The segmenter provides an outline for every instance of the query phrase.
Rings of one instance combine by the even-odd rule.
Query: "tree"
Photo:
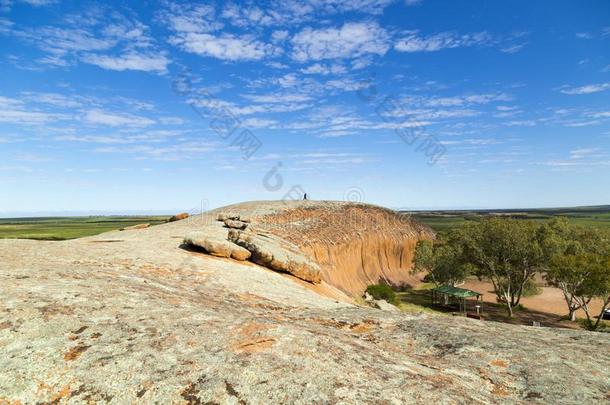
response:
[[[545,241],[546,237],[539,224],[533,221],[511,219],[489,218],[476,223],[467,225],[462,229],[460,236],[462,247],[463,261],[472,265],[477,275],[489,279],[492,283],[500,302],[506,305],[509,316],[513,317],[513,309],[519,304],[525,287],[545,265],[548,259],[547,247]]]
[[[554,286],[562,290],[568,309],[568,316],[571,321],[576,321],[576,311],[589,303],[592,297],[586,297],[584,292],[588,290],[588,284],[591,279],[591,275],[592,267],[590,266],[591,258],[584,254],[577,255],[561,254],[552,258],[546,276],[546,278],[550,285]]]
[[[582,297],[588,299],[582,306],[587,318],[587,327],[591,330],[595,330],[598,328],[606,310],[610,304],[610,253],[605,256],[596,255],[590,260],[589,264],[592,268],[588,283],[584,289]],[[591,312],[588,305],[592,297],[599,298],[602,302],[602,306],[595,322],[593,322]]]
[[[607,246],[606,237],[598,230],[569,225],[566,220],[561,221],[552,221],[546,226],[544,231],[547,235],[546,244],[551,255],[546,275],[547,283],[562,290],[568,309],[568,316],[571,321],[576,321],[576,310],[587,308],[593,296],[587,295],[592,289],[593,275],[600,263],[600,257],[607,253]]]
[[[453,286],[463,281],[470,274],[470,269],[467,264],[462,261],[463,257],[460,244],[456,243],[454,238],[450,236],[446,241],[442,240],[435,243],[425,240],[419,241],[416,247],[414,262],[414,269],[417,271],[428,271],[428,276],[434,283],[437,286],[444,284],[448,284]]]
[[[433,268],[435,263],[433,242],[428,240],[419,240],[416,245],[414,257],[413,262],[414,271],[420,272],[421,271],[429,271],[429,269]]]

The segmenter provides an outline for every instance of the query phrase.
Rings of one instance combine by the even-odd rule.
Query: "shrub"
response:
[[[531,297],[542,294],[542,288],[537,285],[534,281],[530,279],[525,284],[523,288],[522,295],[522,297]],[[509,285],[505,282],[501,284],[505,289]],[[501,299],[497,301],[499,302],[503,301]]]
[[[378,300],[382,299],[392,304],[396,305],[398,302],[395,293],[391,287],[387,285],[383,284],[377,284],[375,285],[370,285],[366,288],[366,292],[370,294],[373,298]]]
[[[530,297],[534,296],[539,295],[542,293],[542,288],[541,288],[532,280],[530,280],[525,284],[522,295],[524,297]]]

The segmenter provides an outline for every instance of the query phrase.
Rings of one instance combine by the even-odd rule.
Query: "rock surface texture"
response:
[[[315,283],[321,283],[321,270],[319,266],[300,252],[299,248],[286,241],[273,236],[261,233],[247,232],[230,232],[229,239],[236,244],[243,247],[252,253],[251,260],[256,263],[274,270],[288,273],[303,280]]]
[[[189,245],[202,248],[204,251],[214,256],[220,257],[231,258],[242,261],[248,259],[251,255],[250,251],[236,244],[229,241],[225,238],[211,235],[205,232],[192,232],[185,237],[184,242]]]
[[[72,241],[52,242],[0,239],[0,403],[71,403],[280,404],[525,403],[607,403],[610,399],[610,362],[608,334],[518,326],[453,317],[385,311],[352,305],[347,295],[326,281],[332,268],[322,268],[322,281],[316,285],[250,262],[217,257],[184,248],[181,243],[185,235],[210,227],[227,232],[216,212],[133,232],[112,232]],[[249,212],[253,226],[266,228],[275,237],[284,231],[280,223],[270,224],[262,220],[285,213],[285,207],[308,210],[299,203],[248,203],[230,208]],[[396,231],[377,244],[361,239],[357,244],[374,247],[380,252],[407,252],[407,245],[395,246],[394,238],[406,231]],[[308,250],[287,232],[281,239]],[[318,232],[317,253],[329,232]],[[338,248],[325,257],[342,258]],[[316,220],[302,216],[304,227]],[[361,267],[369,271],[375,259]]]
[[[261,236],[245,236],[266,247],[270,242],[276,251],[296,258],[292,266],[282,266],[279,270],[286,271],[306,280],[311,277],[303,274],[320,272],[315,277],[336,287],[351,296],[359,296],[368,285],[384,282],[396,285],[419,283],[419,278],[411,273],[411,263],[417,241],[421,239],[432,239],[435,235],[430,229],[414,221],[409,217],[384,208],[370,205],[340,202],[297,201],[273,203],[243,203],[221,209],[217,218],[231,228],[239,228],[234,222],[244,223],[243,219],[248,218],[245,230]],[[292,267],[300,269],[301,276],[292,271]],[[265,259],[257,262],[269,267]],[[253,252],[252,258],[260,257]],[[241,245],[246,246],[246,242],[242,240]],[[301,262],[311,264],[302,266]]]

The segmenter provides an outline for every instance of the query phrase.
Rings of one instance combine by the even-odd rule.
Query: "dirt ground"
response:
[[[577,324],[570,322],[559,321],[560,318],[568,313],[566,304],[561,290],[553,287],[542,287],[542,293],[535,296],[521,299],[521,303],[528,311],[520,311],[515,314],[519,323],[527,323],[531,324],[531,321],[537,321],[550,326],[577,327]],[[480,281],[472,279],[467,281],[459,287],[476,291],[483,294],[483,301],[487,303],[496,303],[496,296],[493,290],[493,285],[487,281]],[[503,307],[499,308],[488,306],[484,310],[493,316],[497,315],[502,316],[506,311]],[[595,300],[590,303],[591,311],[595,314],[599,312],[601,308],[601,301]],[[585,317],[584,311],[580,310],[577,313],[577,317]]]

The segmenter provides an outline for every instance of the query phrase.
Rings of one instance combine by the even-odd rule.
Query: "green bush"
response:
[[[542,294],[542,288],[537,285],[534,281],[530,279],[525,283],[522,294],[522,297],[531,297]],[[504,288],[507,288],[507,283],[503,283]],[[501,301],[500,299],[499,302]]]
[[[390,303],[396,305],[398,302],[395,293],[391,287],[387,285],[383,284],[378,284],[374,285],[369,285],[366,290],[367,293],[371,295],[375,299],[379,300],[381,299],[385,300]]]
[[[528,280],[525,285],[523,291],[522,296],[525,297],[530,297],[534,296],[539,295],[542,293],[542,288],[541,288],[532,280]]]

